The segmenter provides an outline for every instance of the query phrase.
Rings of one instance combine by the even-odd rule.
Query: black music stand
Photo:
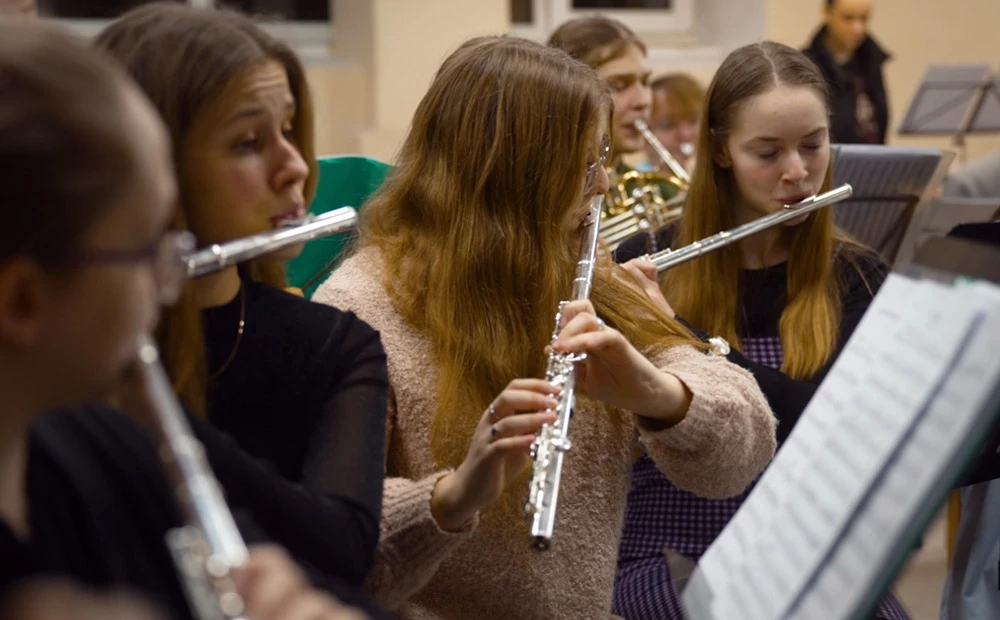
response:
[[[988,65],[931,65],[927,69],[898,130],[899,135],[949,135],[953,137],[953,144],[961,150],[963,162],[967,135],[971,133],[1000,133],[1000,82]]]
[[[943,181],[954,156],[953,152],[930,148],[852,144],[837,145],[833,167],[833,183],[835,187],[845,183],[851,184],[854,190],[852,197],[833,206],[833,213],[837,225],[858,240],[879,252],[889,265],[899,265],[910,261],[932,201]]]

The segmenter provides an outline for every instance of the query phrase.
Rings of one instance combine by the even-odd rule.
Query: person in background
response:
[[[804,52],[821,70],[829,86],[831,114],[831,142],[836,143],[858,143],[885,144],[889,123],[889,104],[884,81],[883,66],[891,57],[867,31],[873,7],[873,0],[825,0],[823,8],[823,24]]]
[[[601,16],[593,16],[569,20],[558,27],[549,38],[548,45],[564,50],[572,57],[588,64],[610,88],[614,107],[611,133],[613,141],[607,164],[610,171],[619,176],[633,170],[625,160],[628,155],[642,153],[647,144],[633,123],[638,119],[650,123],[650,113],[653,99],[650,86],[651,70],[648,64],[646,46],[636,34],[620,21]],[[658,182],[661,198],[668,200],[677,194],[678,188],[666,182]]]
[[[695,162],[694,144],[696,140],[700,114],[705,95],[705,89],[696,79],[686,73],[671,73],[658,78],[651,83],[652,99],[652,107],[649,122],[650,130],[670,153],[689,173],[693,170]],[[645,148],[647,159],[646,169],[664,169],[664,164],[653,148],[647,144]]]
[[[952,171],[947,175],[942,192],[945,197],[970,198],[1000,198],[1000,149],[996,149],[965,164]]]

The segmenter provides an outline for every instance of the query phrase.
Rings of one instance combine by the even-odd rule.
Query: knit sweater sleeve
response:
[[[642,444],[662,472],[678,487],[707,498],[726,498],[740,493],[754,480],[772,458],[776,448],[775,419],[766,399],[751,374],[723,358],[707,355],[689,346],[676,346],[657,356],[653,361],[661,369],[678,377],[692,393],[692,400],[682,422],[666,429],[654,431],[645,428],[640,417],[635,417]]]
[[[383,500],[379,542],[373,565],[365,585],[365,591],[376,601],[390,610],[398,608],[428,583],[444,559],[469,538],[478,523],[478,517],[470,521],[460,532],[448,532],[441,529],[431,513],[431,495],[435,485],[450,470],[440,470],[418,479],[398,476],[387,470],[383,486]],[[314,293],[313,300],[350,310],[380,331],[390,359],[388,411],[386,421],[386,453],[391,463],[393,452],[393,439],[400,413],[397,408],[393,359],[395,332],[393,321],[386,318],[391,309],[379,304],[385,297],[370,290],[372,283],[346,263],[341,273],[336,272]]]

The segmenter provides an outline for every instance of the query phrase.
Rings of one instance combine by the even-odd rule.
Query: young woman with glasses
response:
[[[156,445],[143,427],[104,406],[80,404],[113,394],[142,394],[134,370],[139,341],[156,326],[159,302],[176,297],[185,236],[166,232],[176,198],[168,136],[153,108],[119,68],[64,35],[37,25],[0,24],[0,178],[7,189],[0,196],[4,225],[0,229],[0,610],[14,618],[54,612],[59,617],[159,618],[153,606],[172,618],[194,618],[165,538],[168,531],[183,525],[174,490],[163,475]],[[297,493],[219,437],[201,434],[251,552],[248,563],[233,576],[249,617],[312,620],[361,617],[310,585],[305,572],[276,546],[261,546],[277,528],[265,527],[303,510]],[[279,505],[283,514],[270,514],[260,495]],[[125,590],[150,603],[112,595]],[[326,504],[310,502],[313,512],[328,513]],[[298,532],[286,527],[285,540],[293,541]]]
[[[609,256],[600,255],[590,299],[567,304],[554,349],[588,355],[577,367],[577,398],[551,550],[533,551],[524,513],[530,446],[542,424],[553,422],[557,390],[543,379],[557,306],[569,295],[592,198],[607,191],[608,177],[603,165],[609,149],[612,102],[606,85],[586,66],[558,50],[515,38],[487,37],[466,42],[444,62],[416,112],[395,171],[367,209],[357,250],[317,291],[315,299],[352,310],[379,330],[388,356],[390,386],[386,483],[380,547],[368,586],[377,599],[407,618],[607,618],[610,608],[617,545],[637,436],[672,481],[699,494],[722,497],[739,493],[769,459],[774,447],[773,417],[750,375],[724,360],[707,355],[688,331],[658,310]]]

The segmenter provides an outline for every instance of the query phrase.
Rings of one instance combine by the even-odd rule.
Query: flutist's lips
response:
[[[303,204],[298,204],[282,214],[272,217],[270,220],[275,227],[279,227],[292,221],[302,219],[306,214],[306,210]]]
[[[792,205],[812,196],[814,194],[810,192],[805,192],[779,199],[779,202],[784,205]]]

